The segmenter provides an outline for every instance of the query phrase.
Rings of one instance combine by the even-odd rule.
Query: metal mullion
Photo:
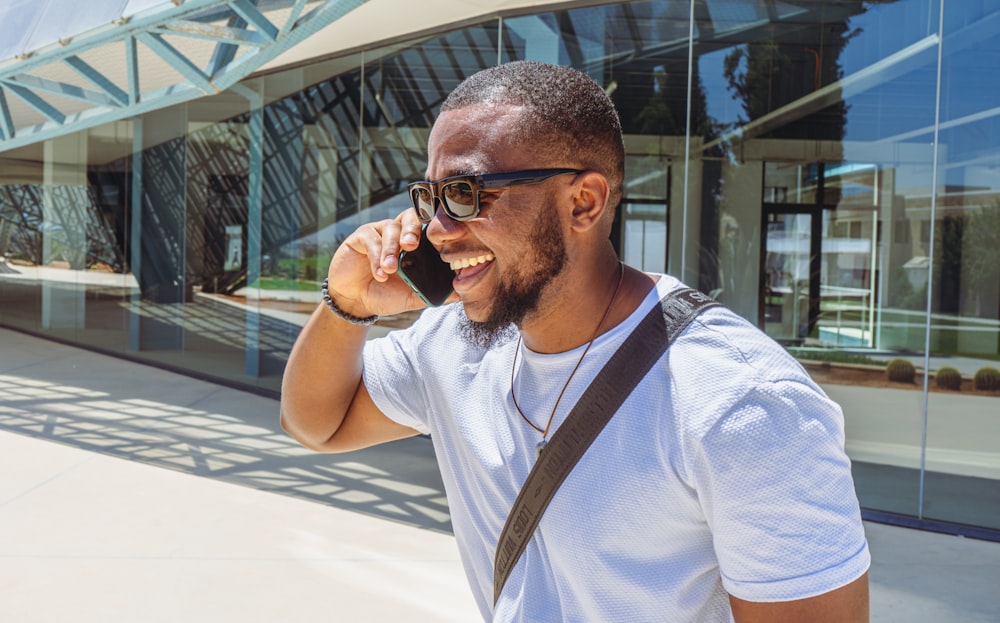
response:
[[[247,266],[246,279],[248,285],[259,282],[261,276],[260,265],[262,253],[263,213],[262,207],[263,177],[263,155],[265,139],[263,99],[261,94],[254,92],[249,100],[250,106],[248,125],[249,133],[249,153],[247,177]],[[253,379],[260,376],[261,340],[261,318],[259,310],[254,311],[248,307],[246,313],[245,338],[246,343],[245,360],[245,373]]]

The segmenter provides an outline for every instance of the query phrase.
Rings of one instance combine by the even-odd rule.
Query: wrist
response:
[[[327,277],[323,282],[321,288],[322,299],[328,309],[341,319],[352,324],[364,326],[369,326],[375,323],[380,317],[376,314],[365,316],[357,316],[346,311],[337,305],[329,291],[329,278]]]

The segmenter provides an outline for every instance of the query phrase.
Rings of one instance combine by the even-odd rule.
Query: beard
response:
[[[536,310],[544,290],[560,275],[566,264],[567,255],[565,241],[561,234],[558,216],[554,208],[548,206],[542,208],[533,225],[529,243],[533,253],[523,261],[525,269],[501,278],[486,320],[472,321],[462,312],[460,330],[463,339],[472,346],[488,349],[511,340],[517,336],[518,328],[529,315]]]

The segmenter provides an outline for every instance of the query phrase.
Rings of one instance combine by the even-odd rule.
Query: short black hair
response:
[[[553,160],[543,166],[569,166],[572,162],[600,172],[608,179],[611,192],[609,207],[614,209],[620,201],[624,176],[624,145],[620,119],[613,103],[603,88],[589,76],[571,67],[532,61],[514,61],[480,71],[463,80],[442,103],[441,112],[486,104],[514,105],[525,109],[514,142],[537,145],[540,152],[550,154]]]

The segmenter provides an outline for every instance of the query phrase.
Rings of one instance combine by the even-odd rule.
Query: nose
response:
[[[465,231],[464,223],[456,221],[449,217],[443,207],[439,198],[435,197],[434,202],[435,210],[433,218],[426,224],[425,234],[434,245],[438,248],[461,237]]]

